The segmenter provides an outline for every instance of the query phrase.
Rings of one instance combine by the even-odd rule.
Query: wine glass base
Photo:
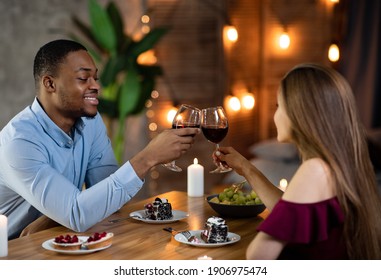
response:
[[[181,168],[176,165],[172,164],[163,164],[161,165],[172,171],[179,172],[183,171],[182,170]]]
[[[215,173],[226,173],[232,171],[232,168],[223,168],[220,167],[216,168],[216,169],[209,172],[210,173],[214,174]]]

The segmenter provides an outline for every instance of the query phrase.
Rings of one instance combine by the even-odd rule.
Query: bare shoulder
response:
[[[330,170],[328,166],[322,159],[317,158],[313,158],[303,162],[291,180],[283,197],[286,200],[295,202],[306,203],[311,203],[320,201],[325,200],[331,198],[335,195],[335,190],[334,185],[331,179]]]

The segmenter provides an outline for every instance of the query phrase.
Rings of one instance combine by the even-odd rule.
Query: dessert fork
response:
[[[191,232],[187,230],[183,231],[177,231],[170,227],[166,227],[168,228],[164,228],[162,229],[171,233],[173,234],[171,235],[181,234],[186,238],[188,242],[192,242],[195,238],[195,236],[192,236]]]
[[[244,180],[244,181],[237,183],[232,184],[233,192],[235,193],[242,189],[242,188],[245,184],[247,181],[248,180]]]

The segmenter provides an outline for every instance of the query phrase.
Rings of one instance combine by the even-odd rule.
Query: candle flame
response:
[[[198,164],[198,159],[196,158],[194,158],[194,164]]]

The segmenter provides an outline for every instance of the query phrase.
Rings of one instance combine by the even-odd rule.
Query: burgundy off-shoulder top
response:
[[[276,238],[288,242],[277,259],[296,259],[300,260],[311,259],[319,260],[330,259],[348,259],[344,244],[343,245],[342,235],[344,220],[344,214],[339,204],[337,196],[326,200],[314,203],[295,203],[281,199],[275,206],[270,214],[260,225],[256,230],[264,232]]]

